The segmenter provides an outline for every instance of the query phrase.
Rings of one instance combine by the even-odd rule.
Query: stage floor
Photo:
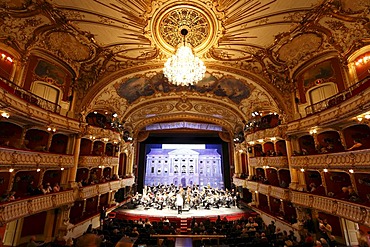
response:
[[[124,216],[136,218],[161,218],[165,216],[172,218],[194,218],[192,217],[199,218],[197,217],[206,218],[213,218],[218,216],[219,214],[221,218],[226,216],[228,220],[233,220],[229,217],[236,218],[240,218],[241,216],[250,214],[253,211],[249,209],[240,209],[235,207],[229,208],[211,208],[210,210],[204,209],[197,209],[199,210],[191,209],[188,211],[183,211],[182,214],[178,214],[177,210],[170,209],[166,208],[161,210],[158,210],[153,208],[145,209],[141,206],[134,209],[126,209],[122,207],[115,210],[118,219]]]

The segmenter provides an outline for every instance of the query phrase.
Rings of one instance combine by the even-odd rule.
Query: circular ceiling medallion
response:
[[[186,42],[192,45],[193,49],[194,48],[200,45],[206,40],[209,35],[209,24],[204,14],[199,11],[195,9],[181,8],[183,9],[174,9],[166,14],[161,21],[160,26],[160,34],[163,38],[165,42],[174,47],[178,47],[178,44],[183,43],[185,36],[186,38]],[[180,31],[187,30],[188,33],[185,35]]]
[[[217,18],[213,10],[199,2],[194,2],[190,1],[184,5],[184,3],[180,4],[176,1],[170,1],[165,4],[158,6],[159,8],[153,11],[147,27],[153,41],[161,50],[168,54],[173,54],[177,47],[184,42],[184,38],[185,36],[186,43],[190,44],[194,50],[195,53],[200,54],[204,53],[209,49],[217,42],[221,28],[221,24]],[[184,29],[188,33],[184,36]]]

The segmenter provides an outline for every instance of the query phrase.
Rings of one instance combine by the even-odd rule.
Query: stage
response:
[[[152,221],[158,221],[162,218],[166,217],[170,219],[187,219],[198,218],[214,220],[220,215],[221,219],[225,217],[229,220],[235,220],[240,218],[243,216],[248,217],[255,212],[250,209],[246,208],[242,209],[236,207],[226,208],[222,207],[218,208],[212,208],[209,210],[203,208],[198,210],[192,209],[183,211],[182,214],[178,214],[177,210],[170,209],[166,208],[159,210],[154,208],[144,209],[143,205],[133,209],[129,209],[124,207],[114,210],[116,219],[117,218],[135,220],[140,219],[144,219],[148,218]]]

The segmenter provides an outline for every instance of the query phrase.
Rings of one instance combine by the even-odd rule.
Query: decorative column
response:
[[[241,156],[239,150],[242,150],[240,149],[241,144],[236,144],[234,143],[235,148],[234,149],[234,172],[235,177],[239,177],[241,172],[240,166],[242,162],[241,161]]]
[[[347,147],[344,135],[343,134],[342,129],[338,129],[335,131],[337,131],[340,137],[340,139],[341,143],[345,150],[346,148],[347,150]]]
[[[70,204],[59,207],[56,217],[56,230],[55,232],[56,236],[62,237],[67,235],[68,231],[68,228],[70,217],[69,218],[71,208],[73,205],[74,204]]]
[[[51,146],[52,140],[54,133],[49,133],[48,140],[46,148],[46,149],[48,152]]]
[[[76,135],[75,141],[74,152],[74,165],[73,167],[69,169],[69,184],[73,189],[73,187],[77,187],[76,178],[79,161],[80,150],[81,140],[81,136],[77,135],[79,136]]]
[[[327,187],[325,177],[325,172],[323,171],[319,171],[321,179],[322,185],[325,189],[325,196],[327,193]],[[307,185],[306,183],[306,187],[307,189]]]
[[[317,136],[317,131],[315,130],[313,130],[312,133],[309,133],[312,135],[314,142],[315,148],[318,149],[316,148],[320,146],[320,144],[318,141]]]
[[[53,237],[54,239],[53,234],[54,236],[53,229],[54,231],[53,227],[46,227],[45,226],[43,235],[44,237],[43,241],[47,243],[48,242],[50,242],[54,240]],[[56,210],[51,209],[53,210],[48,210],[47,213],[45,223],[45,225],[53,225],[53,224],[55,220],[56,214]]]
[[[254,166],[253,168],[250,164],[252,163],[250,161],[251,155],[249,151],[250,149],[253,155],[254,150],[253,146],[249,146],[248,144],[247,149],[247,156],[248,168],[248,172],[249,174],[248,178],[250,181],[255,174],[255,173]]]
[[[298,172],[296,169],[292,168],[292,163],[291,159],[292,155],[292,145],[290,136],[285,138],[286,145],[287,157],[289,168],[291,180],[289,187],[290,188],[294,190],[295,190],[298,188],[299,184]]]

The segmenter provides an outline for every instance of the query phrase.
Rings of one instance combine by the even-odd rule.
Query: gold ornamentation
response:
[[[67,58],[76,61],[81,61],[85,60],[89,58],[91,54],[90,50],[88,46],[83,44],[73,35],[69,33],[61,32],[52,32],[48,37],[47,41],[48,45],[52,50],[56,50],[61,53]]]
[[[189,111],[193,108],[193,104],[186,98],[182,98],[175,106],[177,110],[182,111]]]
[[[195,9],[181,8],[183,9],[175,9],[166,14],[163,18],[160,23],[160,34],[167,43],[174,47],[183,42],[183,36],[181,33],[181,29],[185,29],[189,32],[186,37],[186,42],[192,45],[193,49],[199,45],[206,40],[209,34],[209,24],[204,14],[199,11]]]

